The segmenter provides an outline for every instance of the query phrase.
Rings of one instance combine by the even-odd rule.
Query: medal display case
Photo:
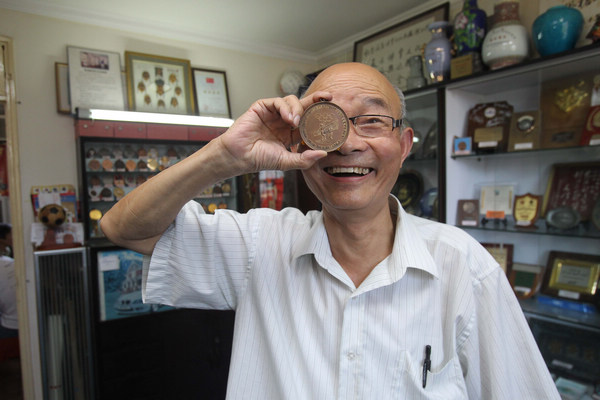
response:
[[[445,143],[443,139],[444,125],[443,113],[444,107],[444,89],[430,87],[406,92],[405,96],[407,112],[404,125],[412,127],[414,133],[413,146],[411,151],[404,163],[392,192],[400,201],[404,209],[411,214],[442,222],[446,222],[445,201],[445,157]]]
[[[83,218],[86,223],[86,239],[94,239],[105,238],[99,226],[99,219],[118,201],[134,189],[155,175],[185,158],[203,146],[206,142],[199,142],[103,138],[89,137],[80,137],[81,192],[83,201]],[[201,204],[207,213],[213,213],[218,209],[238,209],[236,178],[231,178],[207,188],[198,194],[195,200]]]
[[[597,78],[600,83],[600,45],[590,46],[449,82],[445,86],[445,133],[446,149],[445,161],[447,181],[445,206],[448,223],[459,226],[479,241],[503,249],[511,249],[512,268],[508,267],[507,276],[516,293],[549,368],[555,374],[592,383],[599,383],[598,369],[590,366],[597,364],[600,338],[598,276],[600,265],[595,261],[600,254],[600,220],[596,213],[600,212],[600,143],[582,136],[587,115],[598,99],[591,84]],[[472,150],[466,154],[451,151],[458,138],[467,138],[473,141]],[[508,186],[513,192],[508,198],[501,197]],[[558,260],[554,254],[571,254]],[[471,205],[469,213],[464,205]]]

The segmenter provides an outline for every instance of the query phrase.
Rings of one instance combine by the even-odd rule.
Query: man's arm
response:
[[[112,207],[100,221],[103,233],[115,244],[146,254],[151,254],[159,238],[172,222],[184,204],[194,198],[203,189],[221,180],[246,173],[269,169],[283,170],[308,168],[317,160],[325,156],[327,152],[308,150],[302,153],[289,152],[289,148],[300,141],[298,130],[291,129],[297,126],[304,109],[314,102],[324,99],[328,100],[332,97],[326,92],[316,92],[310,97],[299,100],[294,96],[261,100],[256,102],[222,135],[212,141],[192,155],[150,179],[130,193]]]

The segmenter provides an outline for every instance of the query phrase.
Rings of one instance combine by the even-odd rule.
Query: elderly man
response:
[[[102,230],[113,242],[149,255],[144,272],[144,294],[146,301],[189,307],[236,310],[235,332],[227,395],[229,399],[531,399],[560,399],[503,270],[477,242],[459,229],[408,215],[390,192],[412,145],[413,131],[401,124],[405,112],[403,97],[377,70],[359,63],[336,64],[319,74],[301,100],[291,96],[257,101],[222,135],[191,156],[145,183],[114,206],[101,221]],[[258,209],[242,214],[223,209],[209,216],[191,199],[205,187],[226,178],[263,169],[301,169],[308,185],[322,203],[322,210],[303,214],[292,207],[281,211]],[[308,149],[296,128],[305,109],[322,100],[338,104],[348,117],[348,139],[334,152]]]

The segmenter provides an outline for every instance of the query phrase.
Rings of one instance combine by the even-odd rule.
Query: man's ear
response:
[[[401,158],[403,163],[410,153],[413,145],[414,135],[414,130],[410,127],[406,127],[402,132],[400,136],[401,146],[402,151]]]

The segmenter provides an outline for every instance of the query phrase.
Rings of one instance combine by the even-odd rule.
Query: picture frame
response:
[[[516,296],[520,299],[525,299],[533,297],[539,290],[541,286],[544,273],[544,266],[514,262],[512,265],[511,271],[508,277],[512,288]]]
[[[568,252],[550,251],[547,262],[546,271],[540,292],[549,296],[580,302],[597,303],[600,297],[599,293],[598,282],[600,278],[600,256],[596,255]]]
[[[201,116],[205,116],[231,118],[231,111],[228,92],[227,80],[225,71],[196,68],[192,67],[193,84],[193,88],[197,114]]]
[[[600,161],[593,162],[569,163],[554,164],[551,168],[545,193],[542,206],[542,214],[546,219],[551,211],[558,208],[567,207],[571,208],[577,212],[580,217],[581,221],[589,221],[592,216],[593,210],[596,202],[600,197]]]
[[[514,248],[514,244],[498,243],[480,243],[492,256],[500,265],[507,277],[511,275],[512,269]]]
[[[115,110],[124,110],[125,108],[121,76],[121,60],[120,53],[103,50],[84,48],[67,45],[69,99],[71,107],[71,113],[76,114],[78,108],[90,109],[95,108]]]
[[[69,87],[68,82],[69,78],[68,71],[68,64],[60,62],[55,62],[55,74],[56,96],[56,100],[57,112],[61,114],[71,114],[71,108],[69,96]]]
[[[479,210],[481,215],[483,215],[487,219],[505,219],[513,213],[514,199],[516,184],[505,183],[507,184],[484,184],[480,187]]]
[[[195,106],[192,85],[191,65],[189,60],[135,52],[125,51],[128,101],[130,107],[133,111],[191,115],[195,115]]]
[[[406,62],[412,56],[422,54],[422,49],[431,39],[431,34],[427,28],[430,23],[438,21],[448,21],[449,15],[449,1],[369,36],[354,43],[353,60],[370,65],[386,75],[389,80],[403,90],[407,88],[407,79],[410,69]]]
[[[455,137],[453,141],[453,155],[470,155],[472,152],[472,137]]]

